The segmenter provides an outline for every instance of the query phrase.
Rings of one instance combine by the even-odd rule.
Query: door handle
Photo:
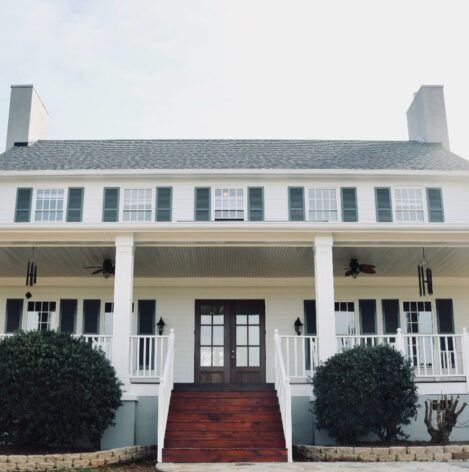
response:
[[[235,351],[233,350],[231,350],[230,358],[233,359],[235,358]]]

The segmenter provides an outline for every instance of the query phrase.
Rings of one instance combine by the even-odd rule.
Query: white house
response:
[[[105,433],[102,448],[158,442],[163,460],[286,460],[291,457],[291,442],[322,443],[329,441],[323,431],[317,431],[309,408],[312,390],[307,380],[315,365],[342,349],[358,344],[390,343],[413,362],[421,396],[443,393],[469,394],[469,340],[464,328],[469,322],[469,162],[450,152],[442,86],[423,86],[415,95],[407,114],[410,141],[200,140],[44,140],[48,114],[33,86],[12,86],[6,152],[0,156],[0,337],[20,329],[56,329],[84,336],[108,355],[125,387],[124,404],[118,413],[116,426]],[[425,250],[425,263],[433,273],[433,292],[426,279],[419,291],[418,267],[422,265]],[[37,265],[37,284],[25,286],[26,269],[30,260]],[[422,418],[407,429],[413,439],[426,439]],[[453,439],[468,439],[468,432],[459,428]],[[294,331],[297,318],[304,325],[301,337]],[[159,319],[166,323],[160,336]]]

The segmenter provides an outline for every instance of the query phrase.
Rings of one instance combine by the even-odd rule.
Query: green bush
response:
[[[90,344],[82,339],[75,339],[67,334],[52,332],[19,332],[0,341],[0,437],[5,438],[7,443],[17,445],[70,447],[76,445],[77,440],[89,439],[94,445],[98,442],[106,428],[113,423],[116,410],[121,404],[121,385],[117,378],[114,370],[102,352],[92,348]]]
[[[359,346],[339,353],[329,359],[317,369],[313,377],[314,405],[318,428],[328,430],[330,436],[336,439],[339,444],[356,444],[359,439],[368,433],[375,433],[381,440],[392,441],[405,436],[402,431],[402,425],[408,425],[417,413],[417,390],[414,380],[414,373],[410,365],[396,349],[386,345],[380,345],[375,347]]]

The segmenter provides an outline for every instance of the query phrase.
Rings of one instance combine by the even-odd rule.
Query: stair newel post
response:
[[[396,336],[395,345],[396,350],[400,352],[404,357],[405,358],[406,357],[405,342],[401,327],[400,329],[398,327]]]
[[[469,335],[465,326],[464,328],[463,326],[461,342],[462,355],[463,371],[466,378],[466,392],[469,392]]]

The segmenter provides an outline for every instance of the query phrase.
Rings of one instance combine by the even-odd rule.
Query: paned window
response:
[[[152,217],[152,193],[151,189],[124,189],[123,221],[128,222],[134,222],[151,221]]]
[[[35,220],[38,222],[50,222],[63,221],[64,211],[64,189],[38,189],[36,195],[36,203]]]
[[[315,222],[338,222],[338,212],[337,193],[336,189],[309,189],[309,220]]]
[[[414,188],[399,188],[395,190],[395,195],[396,203],[395,201],[396,213],[396,221],[401,222],[424,222],[424,202],[422,189]]]
[[[224,188],[222,189],[215,189],[215,220],[244,220],[244,200],[243,189],[230,189]]]
[[[53,317],[55,316],[56,308],[56,302],[52,301],[37,301],[33,302],[28,302],[28,329],[31,330],[44,331],[48,331],[52,329]]]

